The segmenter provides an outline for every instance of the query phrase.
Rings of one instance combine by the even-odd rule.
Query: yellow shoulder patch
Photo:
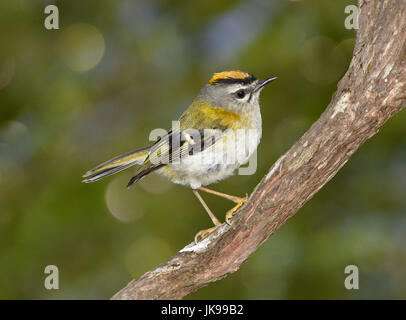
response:
[[[214,84],[220,80],[227,79],[244,79],[252,77],[252,75],[246,72],[245,72],[237,70],[235,71],[225,71],[217,73],[214,73],[212,77],[209,81],[209,84]]]
[[[235,129],[233,128],[238,125],[241,119],[240,115],[231,111],[220,108],[213,106],[206,102],[200,101],[194,101],[190,107],[184,112],[180,118],[181,125],[181,129],[184,130],[189,128],[193,128],[198,130],[202,129],[227,128]]]

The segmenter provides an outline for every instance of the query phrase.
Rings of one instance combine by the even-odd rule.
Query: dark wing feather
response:
[[[212,146],[223,136],[223,132],[232,128],[240,118],[238,114],[219,108],[214,107],[206,103],[199,101],[194,101],[190,107],[182,114],[179,120],[180,124],[180,128],[170,131],[153,145],[152,145],[147,157],[142,165],[138,167],[136,174],[131,179],[128,184],[129,187],[146,175],[168,164],[193,154],[196,154]]]

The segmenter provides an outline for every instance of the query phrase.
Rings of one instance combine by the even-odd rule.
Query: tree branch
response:
[[[140,279],[131,281],[126,287],[114,295],[112,299],[179,299],[205,285],[220,279],[237,270],[252,253],[293,215],[319,190],[334,176],[364,142],[378,132],[383,124],[406,105],[406,1],[359,0],[359,27],[352,61],[346,74],[338,84],[338,88],[326,110],[304,135],[272,166],[269,172],[256,187],[246,204],[238,211],[231,226],[224,224],[212,234],[197,244],[189,244],[167,261],[143,275]]]

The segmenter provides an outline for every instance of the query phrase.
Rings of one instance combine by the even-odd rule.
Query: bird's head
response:
[[[275,77],[263,80],[259,80],[251,74],[241,71],[225,71],[223,72],[215,73],[210,79],[208,84],[203,88],[199,94],[198,99],[210,103],[211,105],[235,112],[240,112],[247,111],[259,105],[259,95],[264,86],[277,78]]]

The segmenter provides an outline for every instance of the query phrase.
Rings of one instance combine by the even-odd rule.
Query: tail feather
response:
[[[148,155],[150,147],[146,147],[141,149],[118,156],[99,165],[85,173],[83,176],[85,178],[82,182],[86,183],[90,183],[111,175],[128,168],[134,165],[141,165],[144,161]]]

